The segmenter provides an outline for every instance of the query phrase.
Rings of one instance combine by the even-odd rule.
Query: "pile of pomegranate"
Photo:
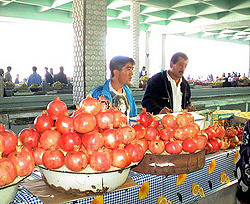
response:
[[[2,124],[0,124],[0,187],[2,187],[11,183],[17,178],[21,178],[27,176],[31,174],[34,168],[35,164],[32,150],[28,147],[24,147],[20,141],[18,141],[17,137],[13,131],[9,130],[5,130],[5,126]]]
[[[199,125],[195,123],[193,115],[185,110],[181,113],[176,116],[170,114],[164,115],[161,121],[154,116],[146,112],[146,109],[143,109],[143,112],[139,114],[137,119],[139,123],[133,126],[136,132],[136,136],[138,140],[137,143],[141,143],[144,149],[148,149],[151,153],[158,154],[166,153],[173,154],[188,153],[192,153],[196,151],[205,149],[206,154],[212,153],[220,150],[221,149],[235,148],[236,146],[240,144],[243,128],[236,125],[225,128],[221,122],[218,122],[211,126],[203,130],[200,129]]]
[[[143,112],[138,115],[138,120],[139,124],[134,125],[133,127],[136,131],[136,135],[140,142],[146,145],[150,152],[156,154],[169,153],[169,154],[192,153],[198,150],[202,150],[205,148],[207,141],[207,135],[202,131],[200,129],[199,125],[195,123],[193,115],[185,111],[179,114],[175,117],[174,115],[170,114],[165,115],[161,120],[161,124],[156,117],[148,113],[143,108]]]
[[[206,154],[212,153],[218,151],[222,149],[234,148],[239,145],[240,145],[242,138],[243,127],[238,126],[240,125],[230,126],[226,128],[225,128],[221,122],[216,122],[215,124],[210,126],[204,130],[208,137],[208,141],[206,147]]]
[[[111,167],[120,168],[124,168],[128,166],[132,163],[137,163],[142,159],[145,152],[141,146],[135,142],[135,131],[132,127],[127,125],[127,116],[112,106],[109,101],[102,97],[98,100],[89,96],[83,100],[72,114],[68,113],[66,104],[57,97],[47,105],[47,110],[43,110],[42,115],[36,117],[34,121],[34,128],[30,127],[21,131],[19,136],[24,146],[32,149],[36,165],[43,165],[49,169],[58,169],[62,167],[77,172],[82,171],[88,167],[95,171],[101,172],[108,171]]]

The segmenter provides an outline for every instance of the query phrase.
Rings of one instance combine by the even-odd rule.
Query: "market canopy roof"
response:
[[[153,27],[162,26],[161,30],[167,34],[171,34],[187,36],[192,36],[201,38],[232,42],[244,44],[250,44],[250,0],[138,0],[140,3],[140,24],[141,30],[145,31],[149,30]],[[0,0],[0,16],[7,17],[12,17],[43,20],[71,23],[72,21],[72,12],[73,0]],[[110,27],[129,28],[131,0],[107,0],[107,25]]]

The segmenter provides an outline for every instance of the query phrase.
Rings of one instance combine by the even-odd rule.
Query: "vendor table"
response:
[[[139,186],[132,188],[116,191],[109,193],[103,195],[104,203],[111,204],[125,203],[136,204],[134,203],[150,204],[157,203],[157,199],[161,196],[165,196],[168,201],[172,201],[173,204],[180,203],[186,204],[195,202],[197,200],[201,199],[206,199],[206,196],[211,195],[223,189],[233,185],[238,182],[235,176],[235,165],[237,158],[239,147],[236,148],[217,152],[217,153],[206,155],[206,162],[204,168],[195,172],[189,173],[183,181],[183,184],[177,185],[176,182],[178,175],[158,175],[142,174],[131,171],[129,175]],[[23,186],[19,185],[18,191],[12,204],[23,203],[28,203],[37,204],[42,202]],[[203,198],[199,193],[195,195],[190,191],[193,184],[199,185],[200,189],[204,189],[205,198]],[[145,182],[149,182],[149,188],[144,189],[145,198],[140,200],[139,197],[139,192],[140,188]],[[74,201],[71,203],[83,204],[89,204],[96,196]],[[221,181],[221,175],[226,176],[226,181]]]

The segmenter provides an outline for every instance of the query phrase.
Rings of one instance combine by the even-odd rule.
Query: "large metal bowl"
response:
[[[68,170],[65,166],[59,169],[54,170],[45,168],[44,166],[40,165],[39,168],[42,175],[46,184],[58,191],[77,194],[80,193],[88,194],[99,193],[104,193],[109,192],[114,190],[123,184],[126,180],[128,176],[131,166],[123,169],[113,168],[106,172],[97,172],[93,171],[89,166],[84,171],[80,172],[75,172]]]
[[[27,177],[26,176],[24,177],[16,177],[16,179],[11,183],[7,185],[3,186],[0,187],[0,203],[3,204],[8,204],[13,201],[16,195],[17,190],[18,188],[18,184],[23,180]]]

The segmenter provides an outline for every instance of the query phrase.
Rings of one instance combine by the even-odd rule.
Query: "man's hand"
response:
[[[161,114],[172,113],[172,109],[167,108],[169,107],[165,107],[158,113]]]
[[[190,104],[185,108],[189,110],[187,111],[196,111],[196,107],[192,104]]]

